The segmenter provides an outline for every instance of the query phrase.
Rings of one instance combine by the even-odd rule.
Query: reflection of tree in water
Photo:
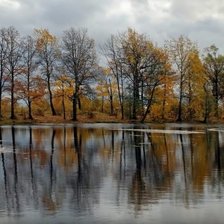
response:
[[[136,169],[133,173],[132,182],[131,187],[129,193],[129,203],[133,204],[136,212],[141,210],[143,206],[156,202],[161,194],[161,188],[167,188],[169,176],[165,176],[165,171],[163,168],[161,159],[157,153],[157,147],[153,140],[152,136],[150,133],[147,135],[143,133],[140,134],[134,131],[133,132],[133,143],[134,147],[133,148],[135,152]]]
[[[100,191],[109,179],[113,185],[112,189],[106,188],[107,196],[119,206],[128,204],[137,213],[147,206],[151,205],[164,198],[177,201],[188,207],[192,204],[198,204],[204,196],[205,184],[210,184],[208,190],[220,196],[224,190],[223,166],[224,162],[223,143],[221,134],[216,132],[199,135],[163,134],[133,131],[102,129],[104,128],[92,129],[73,127],[43,127],[43,134],[34,127],[26,127],[22,130],[24,139],[20,139],[21,129],[13,126],[6,128],[0,128],[0,145],[1,149],[8,148],[10,152],[6,153],[1,152],[1,172],[0,185],[3,190],[0,193],[1,200],[0,209],[5,210],[9,213],[19,213],[28,207],[44,211],[53,215],[65,206],[74,212],[74,216],[81,213],[93,212],[94,205],[100,203],[99,196]],[[5,136],[11,134],[10,140]],[[5,137],[7,141],[3,142]]]
[[[72,163],[68,163],[70,154],[66,152],[67,148],[66,141],[66,130],[57,132],[59,129],[51,128],[51,132],[47,131],[48,136],[44,136],[45,150],[42,152],[39,146],[42,145],[42,139],[38,137],[38,145],[35,140],[33,133],[32,126],[27,131],[28,140],[26,145],[21,144],[17,136],[17,128],[11,127],[12,145],[12,153],[1,154],[4,183],[0,183],[5,188],[5,203],[1,204],[9,211],[20,212],[27,206],[39,209],[43,206],[47,212],[53,213],[61,207],[65,203],[69,202],[70,206],[75,210],[86,211],[91,209],[92,204],[97,203],[98,199],[97,192],[102,175],[101,170],[99,166],[94,165],[94,153],[86,153],[82,143],[82,132],[75,128],[73,130],[73,149],[75,156]],[[58,162],[62,152],[64,153],[63,166],[60,167]],[[60,147],[58,139],[62,138],[63,148]],[[71,138],[71,130],[67,130],[67,137]],[[96,147],[92,144],[93,150],[96,154],[97,150]],[[65,166],[72,167],[68,170]],[[69,150],[71,150],[71,146],[69,143]],[[55,143],[57,138],[57,145]],[[10,148],[9,144],[7,147]]]
[[[211,180],[211,191],[215,193],[219,198],[223,198],[224,184],[224,136],[222,132],[217,132],[210,132],[210,134],[208,136],[212,146],[212,150],[213,148],[215,152],[214,157],[214,161],[212,165],[213,167],[213,174]]]

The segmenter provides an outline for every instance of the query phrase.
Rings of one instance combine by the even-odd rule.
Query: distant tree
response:
[[[68,30],[64,31],[64,35],[62,39],[62,59],[68,74],[71,76],[74,81],[74,91],[72,101],[73,99],[73,111],[72,120],[75,121],[77,120],[77,106],[81,89],[81,85],[82,87],[88,86],[89,81],[94,78],[94,72],[95,68],[96,60],[95,44],[93,39],[89,38],[87,34],[87,30],[83,29],[75,30],[73,27]]]
[[[101,98],[101,112],[105,111],[104,110],[104,103],[105,99],[108,99],[110,106],[110,115],[114,115],[115,111],[114,103],[115,99],[115,94],[117,93],[117,89],[116,82],[112,73],[110,68],[100,68],[98,74],[96,90],[99,96],[100,94]]]
[[[218,119],[219,115],[218,109],[219,107],[219,101],[223,98],[224,94],[224,55],[218,54],[218,48],[214,45],[213,45],[206,49],[207,54],[205,56],[203,60],[204,61],[204,65],[205,71],[209,80],[210,85],[212,89],[212,94],[215,100],[215,115]]]
[[[124,68],[125,66],[122,61],[122,46],[121,37],[120,35],[116,36],[112,35],[104,45],[102,48],[102,51],[106,58],[107,59],[107,63],[112,72],[112,73],[115,78],[117,86],[117,89],[120,107],[121,115],[121,119],[124,119],[124,90],[125,70]]]
[[[53,117],[56,113],[53,103],[52,84],[53,80],[54,81],[56,74],[57,70],[56,70],[58,59],[59,61],[60,56],[60,52],[57,41],[57,38],[46,29],[37,29],[35,30],[36,38],[36,46],[37,52],[39,59],[39,63],[41,71],[43,77],[46,82],[49,95],[50,106]]]
[[[179,101],[178,110],[177,121],[182,121],[182,111],[183,107],[184,91],[184,86],[186,82],[186,78],[189,67],[189,57],[191,53],[195,51],[196,47],[195,43],[194,43],[189,39],[186,37],[182,36],[178,37],[180,38],[168,40],[166,44],[166,48],[169,53],[171,59],[173,63],[174,70],[175,70],[179,78],[178,79],[179,85],[178,83],[179,91]]]
[[[61,75],[59,75],[55,83],[55,85],[54,90],[55,88],[54,94],[56,98],[57,99],[61,99],[61,105],[64,121],[66,118],[66,99],[70,101],[70,98],[72,98],[73,92],[73,82],[70,77],[67,76],[69,75],[63,74]]]

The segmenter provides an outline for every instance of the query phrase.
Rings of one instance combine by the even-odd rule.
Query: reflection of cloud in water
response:
[[[203,131],[196,131],[180,130],[168,130],[152,129],[118,129],[116,130],[123,131],[129,131],[138,132],[153,133],[169,134],[205,134],[205,132]]]
[[[7,147],[1,147],[0,149],[0,153],[12,153],[13,151],[13,149],[11,148],[7,148],[9,147],[5,148]]]

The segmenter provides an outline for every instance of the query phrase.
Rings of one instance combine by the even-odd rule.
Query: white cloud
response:
[[[16,10],[20,7],[20,3],[18,1],[12,0],[0,0],[0,7],[1,7],[7,10]]]
[[[111,34],[126,30],[128,26],[135,28],[137,31],[147,33],[155,41],[161,43],[167,38],[182,34],[187,35],[200,43],[204,47],[216,42],[218,47],[222,47],[224,32],[224,2],[221,0],[133,0],[89,0],[82,1],[76,0],[37,0],[33,1],[29,0],[0,0],[0,19],[2,27],[13,25],[23,34],[32,33],[32,28],[46,27],[52,32],[59,34],[64,30],[70,27],[86,27],[89,31],[90,35],[95,38],[98,43],[101,43]]]

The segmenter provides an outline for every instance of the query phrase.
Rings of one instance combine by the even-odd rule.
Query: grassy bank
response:
[[[54,116],[50,115],[40,116],[36,116],[32,119],[34,120],[25,119],[22,117],[17,117],[17,119],[11,120],[13,119],[2,118],[0,121],[0,125],[25,124],[29,124],[48,123],[140,123],[140,120],[133,121],[127,119],[121,120],[119,116],[112,115],[114,116],[112,116],[104,113],[100,113],[96,112],[95,113],[87,114],[89,113],[83,114],[78,114],[78,120],[75,122],[69,117],[70,118],[65,119],[64,120],[62,116]],[[172,123],[176,123],[175,121],[159,120],[156,121],[146,120],[145,123],[167,123],[171,122]],[[215,119],[217,120],[212,120],[208,123],[210,124],[224,124],[224,120],[219,120]],[[183,123],[202,123],[204,122],[196,121],[183,121]]]
[[[17,119],[13,119],[2,118],[0,121],[0,125],[22,124],[30,124],[47,123],[78,123],[76,122],[85,123],[113,123],[128,122],[128,120],[122,120],[118,117],[116,116],[112,116],[102,113],[94,113],[92,114],[82,114],[78,115],[78,120],[75,122],[70,118],[65,119],[64,120],[62,116],[53,116],[49,115],[43,116],[36,116],[32,119],[34,120],[25,119],[21,117],[17,117]]]

